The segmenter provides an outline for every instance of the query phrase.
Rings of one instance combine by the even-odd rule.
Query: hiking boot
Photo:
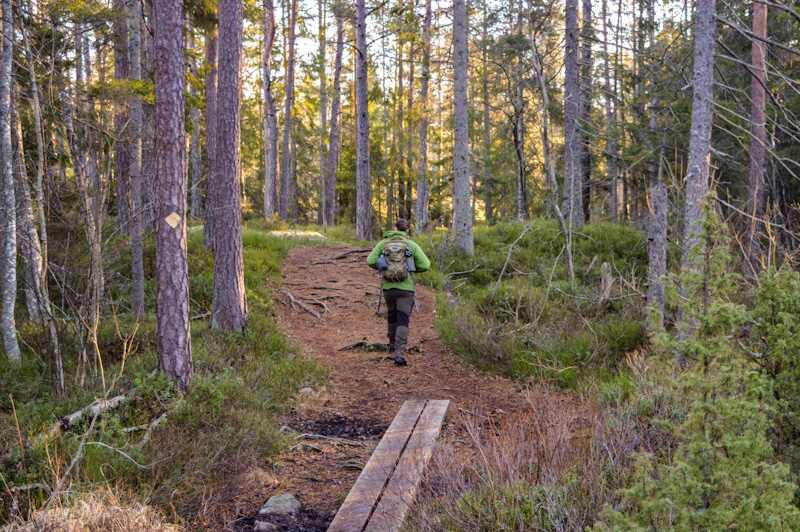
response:
[[[405,352],[405,349],[402,349],[395,352],[394,359],[395,364],[399,366],[406,366],[407,362],[404,356]]]

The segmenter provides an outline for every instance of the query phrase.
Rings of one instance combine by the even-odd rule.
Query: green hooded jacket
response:
[[[384,234],[384,239],[377,244],[367,258],[367,264],[372,268],[377,270],[376,261],[381,255],[387,239],[394,236],[402,236],[408,238],[408,235],[402,231],[389,231]],[[409,238],[408,241],[409,248],[412,252],[417,273],[424,272],[430,268],[430,261],[419,246]],[[399,283],[393,282],[383,281],[383,290],[393,289],[397,289],[409,291],[414,291],[414,285],[410,274],[407,279]]]

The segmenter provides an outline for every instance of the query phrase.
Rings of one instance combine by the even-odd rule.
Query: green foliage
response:
[[[730,299],[736,288],[729,266],[729,251],[712,209],[706,209],[702,240],[690,253],[697,267],[684,273],[681,278],[689,298],[683,301],[682,308],[686,320],[681,340],[664,332],[655,345],[662,356],[677,355],[676,362],[687,368],[677,375],[677,385],[686,401],[685,417],[675,435],[678,443],[673,452],[661,458],[643,453],[639,458],[634,482],[622,492],[622,508],[618,511],[607,508],[604,513],[605,522],[596,524],[595,530],[729,530],[733,525],[738,530],[788,530],[800,527],[800,512],[792,503],[795,487],[790,481],[788,465],[776,460],[769,436],[774,408],[773,383],[738,348],[736,339],[747,317],[746,307]]]
[[[308,243],[268,236],[263,231],[249,227],[243,231],[246,280],[250,315],[245,334],[211,332],[207,320],[192,320],[192,343],[195,375],[185,395],[178,392],[170,379],[152,369],[156,366],[155,313],[150,311],[139,325],[133,348],[122,369],[125,335],[134,330],[133,318],[123,313],[102,320],[98,340],[108,381],[121,373],[112,395],[136,389],[135,395],[123,406],[98,418],[80,467],[73,472],[73,489],[114,479],[118,488],[136,492],[170,511],[192,519],[210,492],[234,483],[261,458],[274,452],[284,444],[273,418],[290,405],[297,388],[316,383],[323,372],[314,362],[295,353],[281,330],[270,317],[272,297],[268,285],[280,277],[281,262],[292,247]],[[51,398],[46,361],[34,353],[24,353],[22,368],[12,369],[0,358],[0,386],[5,392],[0,399],[0,456],[10,455],[0,465],[1,485],[10,487],[39,482],[52,486],[78,451],[79,437],[89,425],[86,419],[61,437],[41,437],[53,427],[54,418],[75,412],[103,394],[101,382],[89,372],[85,387],[73,386],[67,400]],[[191,313],[200,316],[210,311],[213,292],[213,257],[202,245],[202,226],[196,226],[188,231]],[[145,446],[139,443],[148,425],[165,413],[166,417]],[[31,489],[26,504],[36,507],[48,494]],[[152,268],[154,248],[151,241],[145,244],[145,268]],[[13,396],[24,449],[20,449],[15,420],[9,397]],[[149,467],[142,469],[117,452],[96,443],[122,450],[132,459]],[[33,327],[22,336],[35,342],[40,332]],[[66,332],[66,345],[77,341]],[[0,515],[5,515],[9,508],[1,503]],[[54,468],[54,452],[62,465]],[[109,291],[118,288],[109,281]]]
[[[589,375],[612,379],[625,355],[644,345],[646,338],[637,294],[616,281],[612,295],[620,299],[600,304],[596,301],[600,277],[600,264],[607,263],[614,268],[615,276],[634,287],[640,285],[646,274],[646,257],[643,234],[628,227],[603,223],[589,224],[582,234],[574,234],[575,271],[580,272],[574,292],[570,285],[562,251],[563,242],[556,223],[549,220],[535,220],[525,235],[517,241],[524,228],[518,223],[499,223],[491,226],[483,225],[475,227],[475,255],[471,257],[451,250],[449,234],[441,232],[418,241],[433,260],[435,266],[420,280],[437,288],[452,287],[458,298],[457,305],[440,300],[436,325],[440,335],[448,346],[476,366],[511,376],[541,378],[564,387],[575,387]],[[516,241],[510,256],[508,247]]]

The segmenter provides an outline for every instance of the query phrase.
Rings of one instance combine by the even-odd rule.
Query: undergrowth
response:
[[[316,383],[323,376],[320,366],[296,353],[273,320],[270,284],[279,280],[281,263],[292,247],[310,244],[266,235],[263,224],[254,223],[243,230],[244,254],[249,320],[244,334],[214,332],[208,327],[213,295],[213,255],[202,247],[202,227],[189,227],[188,236],[194,375],[185,396],[177,392],[169,380],[156,371],[154,257],[153,241],[145,242],[148,314],[136,325],[125,312],[123,296],[105,310],[98,341],[109,395],[133,394],[123,406],[98,417],[84,447],[79,444],[92,419],[88,416],[61,436],[48,436],[58,418],[76,411],[104,395],[101,375],[91,363],[83,387],[71,382],[69,397],[58,401],[51,396],[45,339],[33,325],[20,326],[20,337],[29,348],[23,354],[23,367],[15,369],[0,361],[0,419],[0,517],[14,520],[43,505],[80,449],[82,457],[68,479],[69,493],[78,494],[90,486],[110,485],[114,492],[128,492],[165,513],[173,521],[212,527],[220,516],[213,514],[246,485],[243,479],[259,460],[285,445],[273,418],[289,406],[298,388]],[[73,350],[80,342],[80,331],[66,327],[62,338]],[[76,375],[76,353],[66,353],[67,375]],[[110,284],[108,294],[124,294],[124,288]],[[153,431],[147,429],[164,415]]]
[[[561,387],[577,389],[596,380],[617,379],[626,355],[645,344],[646,337],[641,308],[647,269],[646,238],[643,232],[623,225],[603,223],[588,224],[583,232],[572,235],[576,286],[570,285],[559,231],[554,221],[532,221],[523,237],[524,226],[516,222],[475,227],[475,256],[469,257],[453,251],[448,233],[439,232],[422,241],[426,252],[435,259],[432,272],[421,277],[422,281],[434,287],[452,291],[458,301],[452,305],[444,295],[440,300],[437,330],[447,345],[474,365],[513,377],[549,382]],[[609,298],[601,301],[602,268],[608,268],[613,280]]]

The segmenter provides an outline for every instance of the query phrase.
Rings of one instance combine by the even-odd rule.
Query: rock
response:
[[[260,516],[272,514],[286,515],[295,513],[300,510],[301,506],[300,502],[292,495],[288,493],[281,494],[271,497],[264,505],[259,512]]]
[[[254,528],[255,532],[274,532],[278,530],[277,526],[271,523],[264,521],[256,521]]]
[[[299,390],[300,395],[301,394],[307,394],[314,393],[314,390],[310,387],[305,387]]]

